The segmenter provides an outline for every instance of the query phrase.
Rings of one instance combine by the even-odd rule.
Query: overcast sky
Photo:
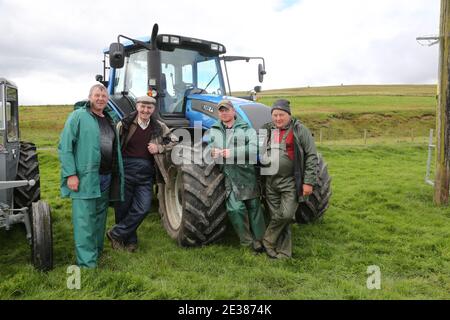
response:
[[[159,0],[95,1],[87,0],[67,1],[45,0],[0,0],[0,77],[6,77],[19,85],[20,104],[71,104],[85,98],[96,74],[102,73],[102,51],[121,34],[136,37],[150,35],[154,22],[159,24],[160,33],[172,33],[220,42],[226,46],[229,55],[263,56],[266,60],[267,75],[262,85],[263,89],[344,84],[364,84],[437,83],[438,46],[429,47],[419,45],[415,38],[422,35],[438,35],[440,0],[230,0],[226,1],[206,0]],[[236,76],[236,68],[231,76],[232,89],[249,89],[258,84],[256,66],[238,68],[244,74]]]

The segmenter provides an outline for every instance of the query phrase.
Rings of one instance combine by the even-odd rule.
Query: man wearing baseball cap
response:
[[[265,195],[270,216],[270,222],[266,230],[263,241],[266,252],[269,257],[276,259],[290,258],[292,254],[292,245],[290,225],[294,220],[299,201],[312,193],[317,180],[316,171],[318,160],[316,148],[313,138],[309,130],[299,120],[292,118],[291,113],[290,100],[280,99],[274,102],[271,112],[273,121],[263,127],[268,130],[268,154],[272,165],[278,168],[277,174],[265,177]]]
[[[263,247],[261,242],[265,229],[265,224],[259,197],[260,193],[257,182],[255,165],[250,163],[251,156],[256,156],[257,140],[256,132],[249,127],[247,123],[237,117],[233,104],[230,100],[221,100],[218,105],[219,116],[220,120],[213,125],[210,132],[210,139],[211,155],[217,162],[222,163],[221,168],[225,176],[225,182],[227,193],[226,207],[229,218],[240,240],[240,244],[246,247],[250,247],[257,252],[263,252]]]
[[[125,176],[125,201],[115,206],[115,225],[106,233],[114,249],[125,249],[133,253],[137,248],[138,241],[137,234],[137,229],[144,219],[149,211],[151,206],[152,195],[154,179],[157,168],[155,164],[158,160],[162,161],[163,153],[170,150],[176,142],[176,137],[171,134],[167,126],[162,122],[157,120],[152,116],[156,107],[156,101],[153,97],[143,96],[136,99],[136,110],[123,119],[117,126],[120,137]]]

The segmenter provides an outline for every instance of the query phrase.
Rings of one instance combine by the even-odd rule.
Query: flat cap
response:
[[[156,106],[156,101],[153,97],[147,96],[141,96],[137,98],[136,103],[148,104],[152,104]]]

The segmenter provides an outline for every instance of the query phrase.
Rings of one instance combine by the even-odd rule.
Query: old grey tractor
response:
[[[13,224],[24,224],[26,232],[26,237],[31,246],[31,259],[34,266],[39,270],[46,271],[52,269],[53,263],[52,230],[50,206],[45,202],[40,200],[40,186],[39,165],[36,147],[33,143],[20,141],[19,120],[18,89],[14,83],[0,77],[0,229],[10,230]]]

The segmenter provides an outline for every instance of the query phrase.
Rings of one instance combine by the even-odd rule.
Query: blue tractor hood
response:
[[[194,122],[201,122],[203,128],[208,129],[218,120],[218,113],[217,104],[223,99],[229,99],[233,104],[237,114],[240,117],[252,127],[258,130],[265,124],[271,121],[271,108],[256,102],[229,96],[222,96],[206,94],[192,94],[187,97],[186,113],[192,127],[197,126]]]

